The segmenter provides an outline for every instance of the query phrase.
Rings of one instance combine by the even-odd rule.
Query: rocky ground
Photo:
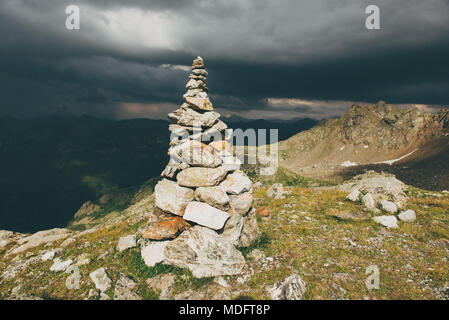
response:
[[[398,212],[411,210],[415,212],[416,220],[408,222],[400,220],[398,213],[388,213],[379,202],[373,210],[368,209],[363,199],[367,193],[362,187],[364,179],[354,180],[340,186],[306,187],[311,182],[283,174],[259,179],[262,183],[255,183],[254,196],[261,236],[248,247],[239,249],[246,261],[241,274],[196,279],[189,270],[162,264],[148,267],[141,256],[141,235],[154,206],[154,196],[149,195],[121,213],[118,219],[114,214],[109,221],[103,217],[100,224],[83,232],[66,229],[51,230],[29,236],[7,232],[0,233],[0,298],[5,299],[236,299],[240,298],[267,299],[284,298],[280,289],[288,285],[302,299],[447,299],[449,295],[449,211],[449,194],[445,192],[431,192],[403,185],[405,200]],[[373,265],[379,268],[379,289],[368,290],[365,283],[369,275],[365,274],[368,267]],[[372,218],[383,215],[395,216],[398,227],[387,228]],[[74,282],[74,273],[72,266],[78,266],[80,278],[79,288],[68,289],[66,285]],[[354,202],[348,199],[348,186],[360,188],[360,194]],[[270,188],[275,182],[283,185]],[[387,182],[392,176],[386,176]]]

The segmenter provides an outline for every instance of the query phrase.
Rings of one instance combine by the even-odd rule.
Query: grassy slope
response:
[[[287,171],[280,171],[277,176],[265,179],[263,188],[254,190],[255,208],[267,207],[272,214],[268,217],[259,219],[259,224],[264,236],[249,249],[241,249],[246,256],[254,247],[263,250],[267,256],[273,257],[273,262],[256,262],[248,258],[249,265],[254,269],[254,273],[244,285],[237,282],[238,276],[226,277],[235,298],[242,295],[258,299],[268,298],[264,290],[266,286],[284,278],[297,271],[307,284],[306,299],[362,299],[366,297],[373,299],[431,299],[447,297],[448,293],[440,290],[448,285],[449,273],[448,250],[437,242],[449,238],[449,195],[442,193],[429,193],[411,187],[408,207],[416,211],[418,220],[414,223],[399,223],[400,227],[395,230],[388,230],[372,221],[350,222],[337,220],[331,216],[338,211],[359,211],[364,209],[361,204],[346,201],[344,192],[306,187],[311,182]],[[49,299],[83,299],[94,286],[88,274],[100,267],[105,267],[114,284],[121,271],[138,283],[135,291],[145,299],[157,299],[159,294],[145,285],[146,279],[161,273],[172,273],[177,276],[173,294],[190,289],[203,292],[216,286],[211,278],[198,280],[193,278],[189,271],[161,265],[151,268],[144,266],[138,247],[119,254],[115,249],[118,239],[125,235],[135,233],[146,224],[146,218],[125,220],[80,237],[65,248],[61,258],[74,259],[84,253],[92,259],[91,263],[81,267],[81,288],[77,290],[67,290],[65,284],[68,275],[62,272],[57,273],[49,271],[52,261],[37,262],[18,274],[16,279],[22,279],[23,285],[22,292]],[[377,265],[380,270],[380,289],[368,291],[365,286],[365,270],[370,265]],[[274,182],[281,182],[288,186],[289,193],[284,200],[267,199],[266,194],[267,187]],[[0,282],[0,298],[7,298],[11,289],[19,283],[15,280]],[[4,250],[1,254],[0,272],[9,264],[14,257],[4,257]],[[42,246],[29,251],[31,256],[47,249]],[[109,250],[109,254],[102,259],[97,258]],[[106,293],[113,296],[113,288]],[[57,248],[62,241],[53,245]],[[312,181],[317,184],[324,182]]]

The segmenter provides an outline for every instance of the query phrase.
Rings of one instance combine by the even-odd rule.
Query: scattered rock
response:
[[[376,209],[376,204],[374,200],[374,199],[370,193],[366,193],[362,198],[362,202],[365,206],[367,209],[372,210]]]
[[[261,207],[256,210],[256,214],[262,217],[266,217],[270,215],[270,213],[267,207]]]
[[[204,296],[200,293],[189,289],[189,290],[182,292],[178,294],[173,297],[173,300],[200,300],[204,298]]]
[[[141,300],[141,297],[132,291],[136,286],[135,282],[121,273],[115,285],[114,296],[114,300]]]
[[[99,291],[103,293],[111,287],[112,282],[108,276],[105,269],[102,267],[90,273],[89,275],[93,282],[94,282],[96,289],[101,290]]]
[[[136,235],[128,235],[124,237],[122,237],[120,238],[116,248],[117,251],[121,252],[128,249],[136,247],[137,245]]]
[[[256,261],[261,261],[265,259],[265,255],[263,251],[258,249],[254,249],[253,252],[252,250],[248,256]]]
[[[171,274],[163,274],[146,280],[146,284],[151,288],[155,290],[160,291],[160,296],[158,297],[162,300],[168,300],[169,298],[170,292],[175,282],[175,276]]]
[[[228,282],[221,276],[219,277],[215,277],[214,280],[215,283],[223,287],[228,288],[229,286]]]
[[[48,250],[50,251],[46,251],[41,257],[42,262],[43,261],[47,261],[48,260],[53,259],[56,253],[56,251],[54,250]]]
[[[155,242],[157,241],[153,242],[150,242],[149,244],[142,246],[141,251],[141,255],[146,265],[152,267],[161,262],[164,261],[164,251],[167,245],[170,241],[163,241]]]
[[[165,250],[165,257],[164,261],[172,265],[183,268],[188,268],[196,278],[226,275],[232,275],[240,273],[245,264],[245,260],[241,253],[226,239],[210,229],[204,227],[196,226],[185,231],[177,238],[166,245]]]
[[[76,266],[81,266],[89,264],[91,260],[90,259],[88,254],[86,253],[84,253],[77,257],[77,261]]]
[[[390,201],[386,200],[382,200],[381,203],[381,208],[385,211],[392,213],[396,213],[398,210],[398,208],[396,204]]]
[[[1,275],[1,278],[6,279],[6,280],[13,279],[17,274],[18,273],[24,270],[28,267],[34,263],[39,261],[41,257],[37,255],[28,259],[26,259],[20,260],[19,256],[15,256],[16,260],[13,259],[11,263],[6,267]]]
[[[355,189],[350,192],[350,193],[346,198],[349,200],[354,202],[359,200],[359,199],[361,195],[362,194],[358,191],[360,190]]]
[[[267,288],[267,292],[273,300],[301,300],[306,290],[306,286],[304,282],[297,274],[293,274],[287,278],[282,281],[279,281],[272,285]]]
[[[341,212],[338,211],[334,213],[333,212],[332,216],[338,219],[345,220],[349,220],[360,221],[369,219],[372,216],[368,213],[364,212],[347,212],[349,211]]]
[[[259,181],[255,183],[254,182],[253,187],[258,188],[262,188],[263,184],[262,186],[262,183]]]
[[[377,173],[373,171],[367,171],[366,173],[356,176],[350,181],[336,187],[338,189],[343,191],[350,192],[355,189],[369,193],[372,195],[376,203],[378,203],[382,200],[390,200],[401,206],[401,207],[407,203],[407,198],[404,191],[407,187],[404,183],[397,179],[396,179],[394,175],[382,173]]]
[[[413,210],[410,209],[400,213],[398,216],[401,221],[408,222],[414,222],[416,219],[416,215],[414,210]]]
[[[71,237],[67,239],[62,242],[60,246],[63,248],[64,248],[70,245],[71,244],[73,244],[76,240],[75,238]]]
[[[50,268],[50,271],[58,272],[60,271],[64,271],[71,265],[73,261],[71,259],[65,260],[67,261],[62,261],[58,258],[57,258],[53,260],[53,264]]]
[[[283,185],[280,183],[275,183],[268,189],[267,194],[266,194],[268,198],[280,199],[283,197],[284,193]]]
[[[385,216],[377,216],[373,218],[375,222],[379,223],[388,228],[398,228],[397,220],[395,216],[389,216],[383,215]]]

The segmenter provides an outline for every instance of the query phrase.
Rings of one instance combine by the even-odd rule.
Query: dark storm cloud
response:
[[[356,1],[343,0],[273,1],[264,0],[250,1],[162,1],[128,1],[98,0],[94,1],[6,0],[0,3],[0,85],[2,92],[0,115],[34,116],[44,113],[87,113],[105,117],[146,116],[161,117],[180,103],[188,73],[185,68],[198,53],[205,58],[209,74],[209,87],[216,106],[224,113],[272,117],[312,116],[318,118],[338,115],[354,101],[373,102],[380,100],[400,104],[447,105],[449,96],[449,2],[444,0]],[[65,7],[75,3],[81,8],[81,30],[69,31],[65,29]],[[381,10],[381,30],[369,31],[364,28],[367,4],[378,4]]]

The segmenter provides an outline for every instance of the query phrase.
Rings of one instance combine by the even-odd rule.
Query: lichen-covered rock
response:
[[[112,283],[111,279],[108,276],[106,272],[105,268],[102,267],[94,271],[89,274],[90,277],[94,283],[96,288],[102,292],[104,292],[110,288]]]
[[[244,217],[242,230],[239,242],[237,246],[240,247],[246,247],[250,246],[252,242],[256,240],[260,235],[260,231],[257,222],[256,213],[254,209],[250,211],[250,213],[245,217]]]
[[[204,98],[200,97],[195,97],[185,96],[184,99],[187,104],[194,109],[200,111],[212,111],[214,110],[213,106],[208,97]]]
[[[383,215],[385,216],[377,216],[373,218],[374,221],[388,228],[398,228],[397,220],[395,216],[389,216]]]
[[[204,68],[205,64],[204,66],[204,61],[202,57],[198,56],[197,57],[194,61],[193,59],[192,68],[193,69],[199,69]]]
[[[229,214],[226,212],[213,207],[206,203],[194,201],[187,205],[184,216],[184,219],[215,230],[218,230],[222,228],[229,217]]]
[[[268,189],[267,194],[266,194],[268,198],[280,199],[284,196],[284,192],[283,185],[280,183],[275,183]]]
[[[195,140],[188,140],[176,146],[170,151],[170,155],[173,160],[180,162],[184,162],[190,165],[197,166],[214,168],[222,164],[222,160],[218,153],[215,149],[200,142]]]
[[[127,235],[129,236],[122,237],[120,238],[116,248],[117,251],[121,252],[123,251],[137,246],[137,242],[136,235]]]
[[[391,213],[395,213],[399,210],[398,209],[397,205],[393,202],[386,200],[382,200],[381,203],[381,208],[386,211]]]
[[[28,237],[20,238],[16,243],[20,245],[9,252],[12,254],[18,254],[30,249],[41,245],[47,243],[63,239],[67,237],[73,233],[67,229],[55,228],[48,230],[40,231]]]
[[[172,265],[183,268],[188,268],[196,278],[210,277],[224,275],[232,275],[239,274],[242,270],[245,264],[245,260],[242,254],[229,241],[212,230],[201,226],[196,226],[185,231],[177,238],[169,243],[165,248],[165,262]]]
[[[122,273],[120,273],[119,277],[115,285],[114,294],[114,300],[141,300],[141,297],[134,292],[132,291],[136,286],[135,282],[131,279],[127,277]]]
[[[251,180],[247,177],[245,173],[241,171],[236,171],[235,173],[229,174],[223,182],[221,182],[219,186],[227,193],[236,195],[245,192],[251,191],[251,187],[252,185]]]
[[[366,193],[362,198],[362,202],[365,206],[367,209],[372,210],[376,209],[376,204],[374,199],[370,193]]]
[[[196,167],[192,167],[184,170],[177,174],[177,181],[180,186],[189,187],[210,187],[215,186],[223,180],[227,173],[228,172],[221,167],[213,168]]]
[[[346,199],[347,199],[354,202],[359,200],[359,199],[361,195],[361,194],[358,189],[356,189],[352,190],[347,196]]]
[[[191,109],[187,104],[183,104],[180,108],[173,112],[168,115],[169,119],[176,122],[178,124],[184,126],[210,127],[212,127],[218,119],[220,115],[218,113],[210,111],[208,112],[200,113]]]
[[[273,300],[301,300],[306,290],[306,285],[299,275],[293,274],[285,279],[277,282],[270,286],[266,288],[267,292]]]
[[[175,177],[178,172],[182,170],[186,169],[190,166],[187,163],[183,162],[176,162],[175,160],[171,159],[170,160],[166,167],[161,174],[161,176],[167,178],[171,179]]]
[[[230,199],[228,195],[221,188],[216,186],[217,187],[200,187],[195,190],[195,199],[199,201],[207,203],[212,206],[221,210],[227,211],[230,207]]]
[[[238,246],[239,246],[243,228],[245,220],[243,216],[231,210],[232,214],[226,223],[221,234],[223,237],[230,241],[233,245]]]
[[[144,245],[142,245],[141,252],[141,256],[147,266],[152,267],[161,262],[164,261],[164,256],[165,258],[164,252],[165,248],[170,241],[155,241]]]
[[[163,181],[159,181],[155,188],[155,202],[157,207],[165,211],[167,211],[176,215],[182,216],[188,203],[193,200],[194,196],[194,191],[190,189],[179,186],[174,182],[166,179],[161,180]]]
[[[364,174],[356,176],[351,180],[335,188],[344,191],[349,192],[355,189],[362,192],[370,193],[376,203],[380,203],[383,200],[388,200],[394,202],[402,208],[407,203],[407,198],[405,193],[406,185],[393,175],[382,173],[382,174],[371,171],[369,171]]]
[[[414,210],[412,210],[410,209],[400,213],[398,216],[398,217],[401,221],[408,222],[414,222],[416,219],[416,214]]]
[[[150,218],[142,234],[143,238],[153,240],[166,240],[173,239],[186,229],[192,227],[189,223],[181,217],[172,215],[165,213],[158,208],[154,208],[153,214],[157,217]]]
[[[230,198],[230,204],[233,210],[238,214],[244,216],[248,213],[252,206],[253,202],[253,197],[251,193],[252,192],[246,192],[238,195],[231,195]]]

